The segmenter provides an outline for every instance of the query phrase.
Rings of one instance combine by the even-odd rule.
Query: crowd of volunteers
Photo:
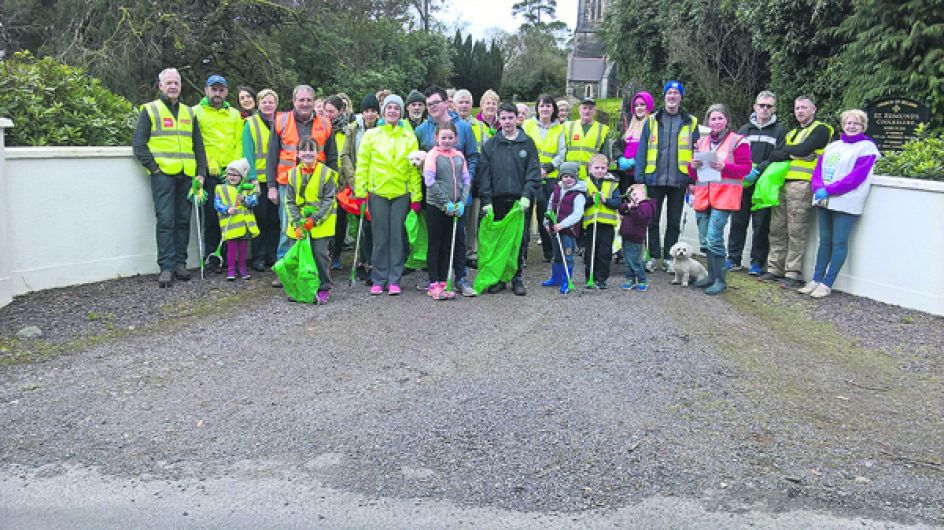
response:
[[[475,116],[471,92],[432,86],[403,97],[384,89],[364,96],[357,106],[346,93],[320,98],[310,85],[295,86],[285,111],[279,111],[279,95],[271,89],[236,88],[236,107],[226,101],[231,92],[224,76],[212,75],[205,82],[205,97],[192,107],[180,102],[181,75],[172,67],[159,73],[160,98],[142,105],[133,138],[133,152],[149,174],[155,210],[160,287],[192,278],[186,266],[191,222],[196,222],[201,270],[225,274],[228,281],[250,280],[250,271],[275,270],[274,284],[299,301],[326,303],[350,250],[350,284],[364,283],[371,295],[401,295],[406,275],[424,276],[416,286],[435,301],[507,290],[521,296],[528,294],[522,275],[534,222],[550,277],[541,285],[566,293],[576,288],[607,289],[614,260],[624,266],[622,290],[647,291],[650,273],[660,269],[673,273],[672,250],[692,207],[708,275],[694,284],[710,295],[725,292],[727,272],[744,270],[747,227],[753,228],[746,273],[817,298],[828,296],[847,255],[850,234],[868,196],[878,148],[865,134],[866,114],[856,108],[842,113],[838,140],[831,124],[817,119],[815,102],[808,96],[795,97],[792,108],[798,127],[788,131],[778,120],[776,95],[766,90],[757,94],[749,121],[738,129],[726,104],[710,104],[702,120],[683,109],[684,85],[675,79],[664,84],[660,109],[650,92],[641,91],[624,102],[624,116],[617,132],[597,119],[594,99],[579,100],[572,120],[570,99],[541,94],[534,105],[503,101],[493,89],[481,95]],[[812,278],[803,278],[802,267],[813,211],[818,218],[819,244]],[[578,279],[576,258],[582,256],[584,267]]]

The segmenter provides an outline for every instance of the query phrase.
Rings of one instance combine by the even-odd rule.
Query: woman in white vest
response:
[[[840,117],[843,132],[840,139],[828,145],[818,161],[811,178],[814,205],[818,206],[817,211],[819,227],[819,245],[813,277],[799,292],[817,298],[829,296],[833,284],[847,256],[849,236],[856,221],[861,214],[870,189],[875,161],[881,156],[874,142],[864,134],[868,123],[866,114],[862,110],[852,109],[842,113]]]

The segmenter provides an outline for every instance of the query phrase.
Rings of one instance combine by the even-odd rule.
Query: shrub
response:
[[[74,68],[47,57],[37,59],[28,52],[18,52],[0,64],[0,116],[11,118],[15,126],[7,131],[7,144],[25,146],[86,146],[129,145],[136,115],[130,102],[106,89],[98,80],[87,76],[83,69]]]
[[[922,124],[916,129],[917,137],[904,144],[902,151],[889,153],[879,160],[876,166],[876,172],[886,175],[931,180],[944,180],[944,131],[930,131]]]

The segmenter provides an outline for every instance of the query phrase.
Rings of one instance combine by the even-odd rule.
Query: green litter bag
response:
[[[752,211],[773,207],[779,204],[778,195],[785,181],[785,177],[789,169],[790,161],[782,161],[780,162],[773,162],[768,165],[756,182],[752,198]]]
[[[480,223],[478,238],[478,273],[474,281],[473,287],[478,293],[482,293],[489,287],[500,282],[507,282],[511,280],[517,271],[518,257],[523,235],[525,218],[516,202],[509,213],[500,221],[494,221],[494,212],[489,212]]]
[[[314,303],[320,283],[317,268],[311,251],[310,238],[306,238],[298,241],[291,247],[284,257],[275,263],[272,268],[278,277],[288,297],[294,301],[306,303]]]
[[[428,249],[428,235],[425,214],[418,214],[410,210],[406,217],[405,224],[409,245],[409,254],[405,262],[405,267],[415,270],[420,270],[426,268],[427,255]]]

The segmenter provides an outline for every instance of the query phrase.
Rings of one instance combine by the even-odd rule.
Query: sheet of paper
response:
[[[694,159],[702,162],[702,166],[697,170],[697,174],[699,182],[719,182],[721,179],[721,175],[719,171],[710,167],[711,163],[717,160],[716,152],[711,151],[705,152],[694,152]]]

